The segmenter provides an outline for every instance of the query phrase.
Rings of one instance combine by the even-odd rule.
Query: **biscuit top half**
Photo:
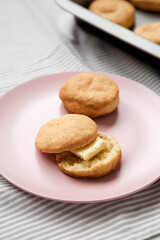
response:
[[[86,116],[77,114],[67,114],[55,119],[51,120],[43,125],[40,129],[36,137],[35,142],[36,147],[39,151],[47,153],[57,153],[65,151],[68,151],[83,147],[85,146],[94,140],[97,136],[97,126],[95,122],[93,120]]]
[[[119,93],[119,89],[117,85],[113,80],[108,77],[104,75],[93,73],[80,73],[67,80],[60,90],[59,95],[62,101],[73,101],[82,104],[86,105],[91,106],[96,109],[97,107],[105,105],[108,103],[112,102],[116,98]]]

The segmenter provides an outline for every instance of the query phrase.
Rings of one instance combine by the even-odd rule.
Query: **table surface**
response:
[[[160,95],[160,62],[115,39],[76,19],[71,15],[58,8],[53,0],[48,0],[44,1],[40,0],[26,0],[20,1],[0,0],[0,94],[1,96],[14,87],[33,78],[58,72],[73,71],[93,71],[106,72],[123,76],[141,83]],[[105,203],[89,204],[82,204],[60,203],[39,198],[26,193],[7,182],[1,175],[0,178],[0,240],[27,239],[55,239],[53,240],[62,239],[69,240],[73,239],[94,240],[100,240],[107,239],[116,240],[120,239],[127,240],[145,240],[160,239],[160,181],[158,181],[143,191],[126,198]]]

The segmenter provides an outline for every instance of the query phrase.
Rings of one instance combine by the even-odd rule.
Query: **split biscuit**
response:
[[[87,116],[75,114],[67,114],[49,121],[42,126],[39,131],[35,139],[35,145],[38,150],[42,152],[49,153],[58,153],[63,151],[67,151],[83,147],[91,142],[96,139],[97,133],[97,126],[95,122]]]
[[[126,1],[122,0],[94,0],[89,6],[89,10],[100,16],[109,20],[126,28],[130,28],[134,25],[135,19],[135,10],[134,6],[130,3]]]
[[[137,34],[147,39],[160,45],[160,22],[154,22],[156,23],[152,23],[144,25],[141,26],[136,28],[136,29],[133,31]]]
[[[80,73],[70,78],[62,87],[59,92],[59,96],[69,113],[80,114],[86,115],[92,118],[94,118],[108,114],[114,111],[118,107],[119,101],[119,89],[117,85],[113,80],[106,76],[101,74],[93,73]]]
[[[160,12],[160,0],[131,0],[132,3],[137,7],[143,10],[148,11],[156,12]]]
[[[45,153],[55,153],[58,167],[65,173],[69,175],[74,177],[87,178],[97,178],[105,175],[116,169],[121,159],[121,150],[119,145],[116,139],[111,136],[101,132],[97,132],[97,126],[95,122],[87,116],[83,115],[72,114],[68,114],[57,118],[56,118],[48,122],[41,127],[35,139],[35,145],[38,150]]]
[[[56,158],[58,166],[62,171],[69,175],[73,177],[86,178],[98,178],[105,175],[109,173],[117,168],[121,160],[121,150],[119,144],[115,138],[109,135],[105,134],[101,132],[98,132],[98,136],[103,139],[106,143],[106,148],[93,157],[89,160],[85,161],[80,158],[76,156],[72,153],[68,151],[56,154]]]

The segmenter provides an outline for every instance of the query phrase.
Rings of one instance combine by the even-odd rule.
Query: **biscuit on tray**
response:
[[[68,114],[52,120],[43,125],[40,129],[36,137],[35,141],[35,145],[38,150],[42,152],[49,153],[56,153],[56,159],[58,167],[65,173],[69,175],[74,177],[87,178],[97,178],[105,175],[116,169],[121,159],[121,150],[119,145],[115,138],[111,136],[101,132],[97,132],[97,126],[95,122],[87,116],[74,114]]]
[[[160,12],[160,0],[131,0],[132,3],[137,7],[143,10],[148,11],[156,12]]]
[[[147,39],[160,45],[160,22],[157,22],[153,23],[147,24],[137,27],[134,31],[135,33]]]
[[[118,107],[119,101],[119,89],[117,85],[113,80],[106,76],[101,74],[93,73],[81,73],[72,77],[68,80],[66,82],[62,87],[59,92],[59,96],[69,113],[80,114],[86,115],[92,118],[94,118],[108,114],[114,111]]]
[[[130,3],[126,1],[122,0],[96,0],[92,1],[88,8],[89,8],[89,10],[102,17],[115,23],[127,28],[131,28],[134,24],[135,20],[135,10],[134,6]]]

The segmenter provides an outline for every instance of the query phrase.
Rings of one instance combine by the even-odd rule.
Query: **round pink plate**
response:
[[[96,180],[78,179],[70,177],[60,171],[56,164],[54,155],[50,154],[43,154],[37,151],[34,144],[35,137],[40,127],[48,120],[58,117],[67,113],[59,97],[59,90],[66,80],[78,72],[70,72],[66,73],[60,73],[38,78],[20,85],[7,93],[0,100],[0,111],[1,115],[0,120],[0,172],[4,178],[22,190],[41,197],[58,201],[73,202],[95,202],[106,201],[124,197],[139,191],[148,186],[159,178],[160,174],[160,97],[153,92],[142,85],[126,78],[105,73],[118,84],[120,91],[120,103],[118,109],[109,115],[96,119],[99,130],[112,135],[118,140],[122,150],[122,160],[118,169],[106,176]]]

